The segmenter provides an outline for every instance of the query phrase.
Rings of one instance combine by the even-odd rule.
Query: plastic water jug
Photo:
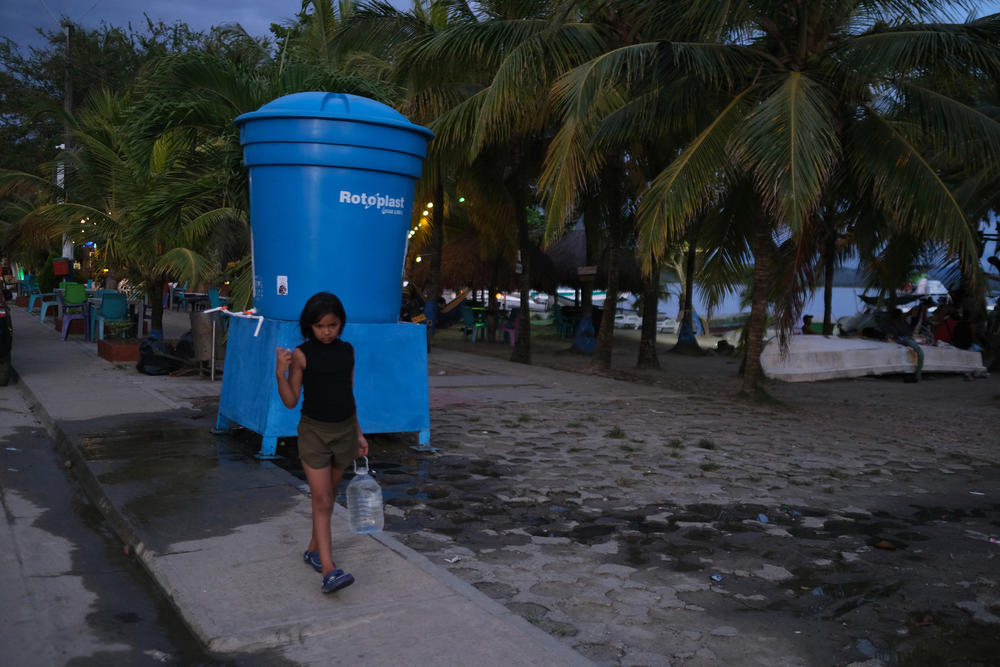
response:
[[[364,465],[360,470],[354,461],[354,477],[348,485],[346,493],[351,532],[357,533],[368,534],[381,531],[384,525],[383,500],[381,488],[370,473],[367,457],[364,457]]]

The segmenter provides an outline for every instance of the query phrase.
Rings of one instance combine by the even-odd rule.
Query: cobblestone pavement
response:
[[[997,556],[1000,552],[1000,476],[996,428],[1000,389],[996,377],[971,383],[945,376],[914,386],[888,378],[768,387],[778,400],[769,406],[736,400],[731,360],[670,361],[673,372],[622,383],[601,376],[554,374],[540,367],[530,381],[513,379],[501,362],[481,358],[474,369],[443,351],[432,354],[432,436],[437,454],[416,453],[400,440],[378,439],[373,446],[374,465],[387,496],[387,531],[602,665],[755,665],[938,664],[957,658],[964,664],[997,664],[1000,646]],[[701,363],[700,381],[677,369],[685,363]]]

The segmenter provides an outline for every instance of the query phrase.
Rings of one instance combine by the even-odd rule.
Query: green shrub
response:
[[[50,257],[43,266],[37,277],[37,281],[40,289],[43,293],[50,293],[62,282],[63,278],[54,275],[52,259],[58,259],[58,257]]]

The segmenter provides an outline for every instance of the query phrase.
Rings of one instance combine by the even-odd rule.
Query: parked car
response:
[[[13,335],[12,319],[8,300],[13,300],[13,294],[4,283],[0,282],[0,386],[8,385],[11,375],[11,354]]]
[[[639,315],[618,313],[615,317],[615,328],[640,329],[642,321]]]
[[[657,323],[657,333],[665,333],[672,334],[677,332],[679,326],[677,321],[668,317],[661,320]]]

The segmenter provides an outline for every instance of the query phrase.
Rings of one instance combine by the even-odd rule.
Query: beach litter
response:
[[[761,513],[760,515],[759,513],[757,518],[759,522],[763,524],[767,524],[769,520],[768,521],[768,517],[765,514]]]
[[[716,582],[720,582],[723,580],[723,576],[720,574],[712,574],[710,578],[711,578],[711,580]]]

